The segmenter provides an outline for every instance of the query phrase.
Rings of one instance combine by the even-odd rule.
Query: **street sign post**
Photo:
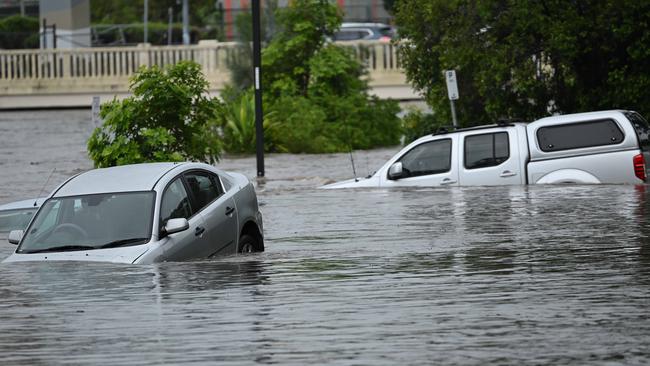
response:
[[[451,109],[453,124],[454,128],[458,127],[454,101],[459,99],[459,95],[456,76],[455,70],[447,70],[444,71],[448,93],[448,97],[450,101]]]

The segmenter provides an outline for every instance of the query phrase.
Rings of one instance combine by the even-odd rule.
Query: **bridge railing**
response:
[[[51,82],[58,84],[64,80],[78,79],[86,84],[123,84],[119,89],[128,88],[128,78],[142,66],[149,67],[155,65],[162,67],[184,60],[192,60],[200,64],[211,86],[216,87],[228,81],[230,76],[228,62],[237,62],[238,57],[245,57],[241,51],[241,45],[236,43],[224,43],[213,41],[204,41],[197,45],[183,46],[155,46],[143,45],[127,47],[30,50],[0,50],[0,87],[5,86],[4,90],[11,86],[21,90],[20,86],[28,86],[35,81],[41,88]],[[343,44],[351,48],[358,59],[367,65],[371,79],[384,73],[401,72],[395,46],[385,43],[364,41]]]

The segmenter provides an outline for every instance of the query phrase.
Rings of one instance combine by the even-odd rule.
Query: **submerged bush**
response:
[[[116,99],[102,105],[100,114],[104,121],[103,125],[95,130],[88,142],[88,152],[96,167],[102,167],[143,162],[193,160],[211,163],[217,161],[221,150],[221,143],[216,130],[220,116],[218,112],[222,107],[220,100],[206,97],[208,84],[197,63],[184,61],[165,69],[156,67],[140,69],[132,78],[130,87],[133,96],[120,101]]]

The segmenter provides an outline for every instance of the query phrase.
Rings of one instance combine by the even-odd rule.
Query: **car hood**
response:
[[[116,248],[58,252],[32,253],[34,254],[13,253],[1,263],[9,263],[35,261],[87,261],[100,262],[123,263],[133,263],[150,249],[149,243],[140,245]]]
[[[379,178],[375,175],[367,178],[355,178],[347,180],[337,182],[325,185],[320,187],[322,189],[329,189],[352,188],[358,188],[379,187]]]

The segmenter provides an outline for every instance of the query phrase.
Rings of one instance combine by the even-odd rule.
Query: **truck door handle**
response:
[[[511,172],[513,171],[505,170],[507,171],[503,171],[500,175],[500,177],[510,177],[515,176],[518,174],[515,172]]]
[[[454,180],[448,179],[450,178],[446,178],[441,181],[440,185],[448,185],[456,183],[456,181]]]
[[[230,216],[235,210],[235,208],[227,207],[225,212],[226,216]]]
[[[200,227],[196,227],[195,232],[195,236],[199,236],[206,230],[204,229],[206,228],[198,226]]]

